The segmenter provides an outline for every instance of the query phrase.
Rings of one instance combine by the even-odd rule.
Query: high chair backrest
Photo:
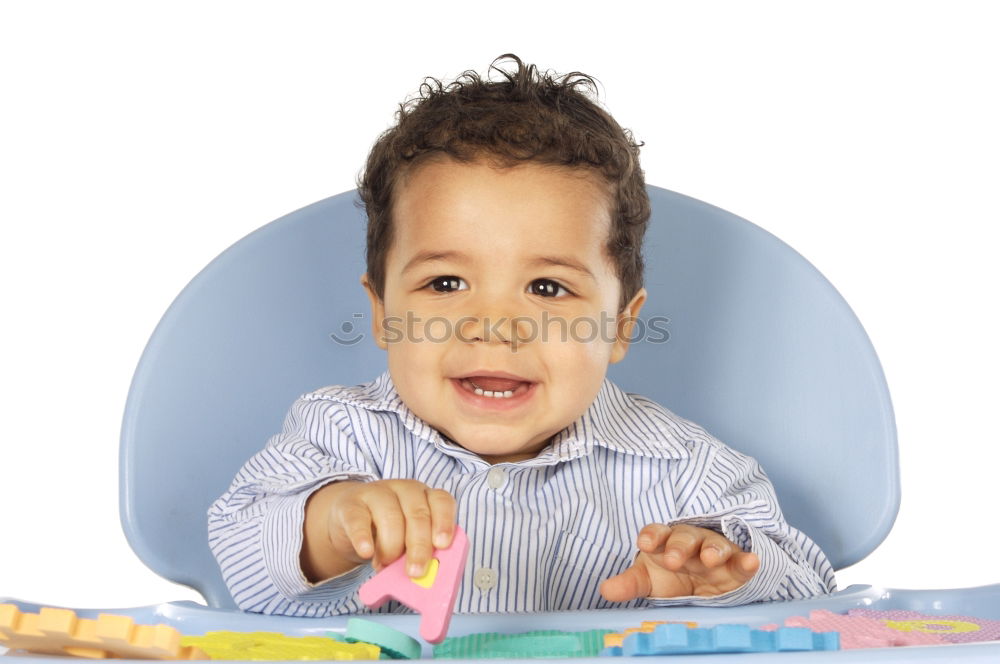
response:
[[[869,554],[890,531],[899,503],[896,433],[889,395],[877,356],[860,323],[832,285],[804,258],[765,230],[722,210],[664,189],[650,187],[653,213],[645,243],[647,301],[626,360],[610,367],[609,376],[626,391],[643,394],[702,426],[727,444],[757,458],[771,477],[787,519],[821,545],[837,569],[847,566]],[[372,342],[369,304],[358,281],[364,270],[364,215],[355,204],[355,192],[348,192],[305,207],[255,231],[226,250],[195,277],[166,312],[147,345],[133,380],[124,416],[121,444],[121,519],[130,544],[144,562],[162,576],[200,591],[212,606],[234,606],[207,545],[206,509],[227,487],[240,465],[280,429],[287,409],[299,394],[325,385],[366,383],[386,368],[385,354]]]

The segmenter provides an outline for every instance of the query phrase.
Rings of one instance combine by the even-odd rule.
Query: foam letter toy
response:
[[[419,578],[411,578],[405,572],[405,555],[396,560],[362,585],[359,591],[360,601],[372,608],[377,608],[390,599],[394,599],[421,614],[420,636],[430,643],[439,643],[445,638],[468,554],[469,540],[460,527],[456,526],[452,543],[448,548],[436,550],[425,575]]]

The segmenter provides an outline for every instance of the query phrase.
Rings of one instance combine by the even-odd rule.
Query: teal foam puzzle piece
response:
[[[350,643],[361,642],[369,643],[379,646],[384,654],[393,659],[420,659],[422,649],[420,643],[406,634],[373,621],[359,618],[350,618],[347,623],[347,628],[344,640]]]

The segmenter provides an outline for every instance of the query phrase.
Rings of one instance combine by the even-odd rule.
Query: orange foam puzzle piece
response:
[[[643,621],[639,627],[630,627],[619,633],[609,633],[604,635],[604,647],[622,647],[624,638],[630,634],[638,632],[647,633],[652,633],[658,625],[665,624],[683,624],[690,628],[696,628],[699,623],[687,621]]]
[[[41,654],[68,655],[96,659],[112,657],[138,659],[179,659],[183,660],[210,659],[198,648],[180,646],[180,631],[166,625],[136,625],[133,619],[127,616],[112,614],[101,614],[95,619],[79,619],[73,610],[44,607],[37,613],[22,613],[14,604],[0,604],[0,644],[10,650],[21,650]]]

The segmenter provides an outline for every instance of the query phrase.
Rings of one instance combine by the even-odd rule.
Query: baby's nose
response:
[[[509,344],[513,350],[535,338],[538,328],[533,319],[525,316],[513,316],[505,314],[481,314],[463,318],[458,330],[460,340],[469,343],[478,342],[502,344]]]
[[[460,333],[460,338],[467,342],[509,343],[512,338],[512,323],[508,317],[501,315],[480,314],[463,318]]]

